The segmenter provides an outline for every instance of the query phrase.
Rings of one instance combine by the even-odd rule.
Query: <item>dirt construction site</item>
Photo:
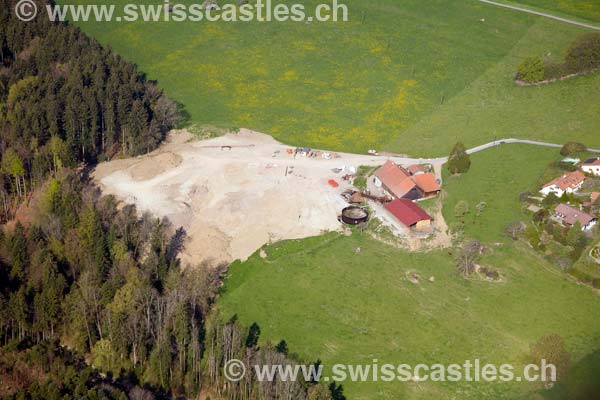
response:
[[[182,260],[194,264],[204,260],[215,262],[229,262],[236,259],[244,260],[266,243],[286,239],[296,239],[317,235],[327,231],[340,230],[342,226],[337,217],[347,204],[339,194],[352,186],[341,178],[345,171],[352,170],[361,165],[381,166],[387,157],[337,153],[319,153],[318,157],[296,152],[267,135],[243,129],[239,132],[207,140],[199,140],[185,131],[176,131],[170,134],[166,143],[157,150],[145,156],[102,163],[95,170],[93,176],[105,194],[111,194],[125,202],[135,204],[140,211],[148,211],[162,217],[168,217],[175,227],[182,227],[187,231],[188,237]],[[395,158],[397,163],[411,163],[419,160]]]

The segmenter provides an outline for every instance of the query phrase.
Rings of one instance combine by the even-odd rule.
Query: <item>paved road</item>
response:
[[[586,28],[600,31],[600,27],[560,17],[545,13],[532,10],[525,8],[510,5],[488,0],[478,0],[478,1],[496,6],[510,9],[522,12],[556,20],[561,22],[579,26]]]
[[[510,144],[514,143],[521,144],[526,144],[545,147],[558,148],[562,148],[563,144],[559,144],[544,142],[530,140],[516,139],[510,138],[508,139],[502,139],[487,143],[467,150],[467,154],[472,154],[488,149],[506,144]],[[408,161],[419,162],[441,163],[445,163],[448,161],[448,157],[440,157],[442,158],[420,159],[404,159]],[[600,153],[600,149],[588,149],[589,152]]]
[[[546,147],[557,148],[561,148],[564,146],[561,144],[557,144],[545,142],[529,140],[517,139],[511,139],[503,139],[492,142],[467,150],[469,154],[475,153],[492,147],[499,146],[504,144],[513,143],[527,144]],[[588,149],[589,152],[600,153],[600,149]]]
[[[517,144],[526,144],[530,145],[554,148],[562,148],[563,144],[558,144],[538,141],[519,139],[507,138],[509,139],[502,139],[487,143],[467,150],[467,154],[473,154],[484,150],[503,145],[516,143]],[[407,158],[399,156],[392,156],[388,157],[395,162],[404,165],[428,163],[433,164],[436,175],[436,178],[441,180],[442,176],[442,166],[448,161],[448,157],[434,158]],[[600,153],[600,149],[588,149],[589,152]]]

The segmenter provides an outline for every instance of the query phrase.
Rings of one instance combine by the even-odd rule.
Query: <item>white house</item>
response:
[[[585,180],[585,175],[580,171],[576,171],[569,173],[555,179],[543,186],[540,192],[544,197],[550,194],[550,193],[554,193],[557,197],[562,197],[565,193],[570,194],[574,193],[580,190]]]
[[[587,173],[595,175],[600,176],[600,158],[593,158],[585,161],[581,168],[585,173]]]

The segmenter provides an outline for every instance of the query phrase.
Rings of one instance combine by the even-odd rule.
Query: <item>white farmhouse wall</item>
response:
[[[600,176],[600,166],[583,166],[582,169],[585,172],[591,174]]]
[[[587,231],[591,230],[596,224],[597,222],[598,221],[594,220],[590,222],[590,223],[583,227],[582,228],[583,231]]]
[[[564,191],[557,186],[555,185],[551,185],[540,190],[540,193],[545,197],[549,195],[550,193],[554,193],[557,197],[562,197],[564,193]]]

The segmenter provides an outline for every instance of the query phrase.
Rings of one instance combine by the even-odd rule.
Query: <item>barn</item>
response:
[[[433,221],[433,218],[425,211],[415,203],[408,199],[397,199],[387,204],[383,207],[404,225],[412,229],[421,230],[430,228]]]

